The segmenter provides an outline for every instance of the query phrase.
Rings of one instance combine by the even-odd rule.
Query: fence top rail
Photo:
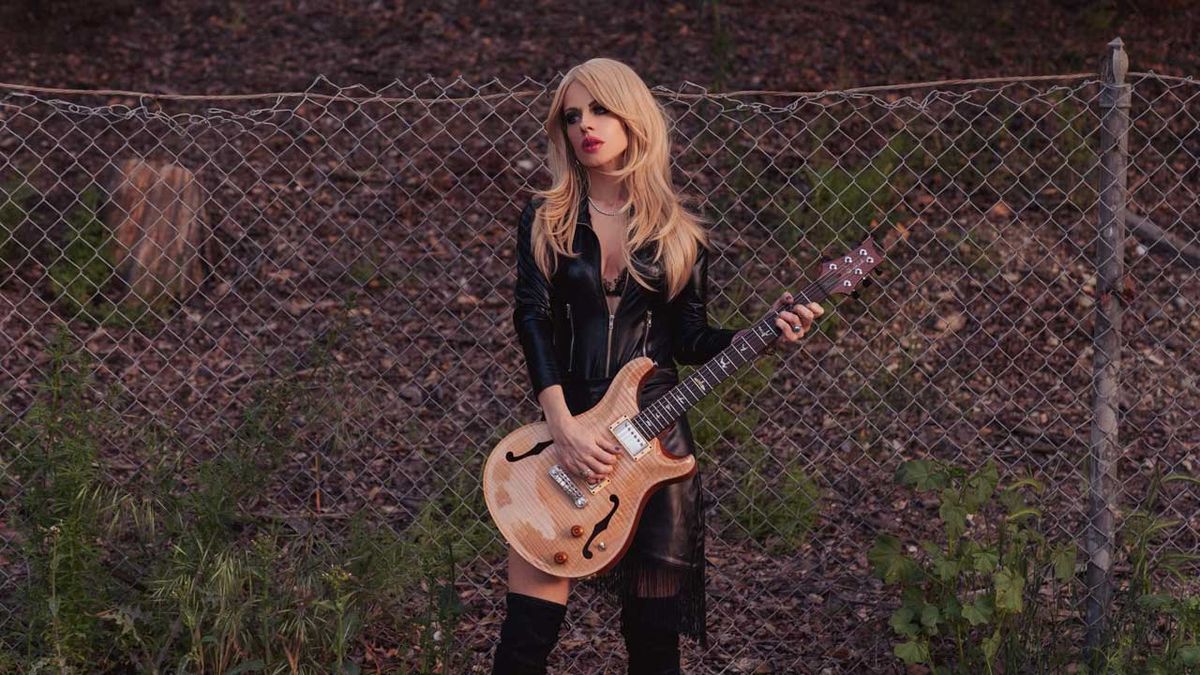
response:
[[[0,81],[0,90],[48,94],[122,96],[164,100],[227,101],[262,99],[302,98],[361,102],[412,103],[451,103],[538,95],[545,92],[539,89],[513,90],[497,93],[466,96],[384,96],[376,94],[357,96],[341,92],[354,89],[367,90],[362,85],[344,86],[334,84],[323,75],[317,77],[307,91],[265,92],[242,94],[174,94],[115,89],[81,89],[46,87]],[[710,92],[703,86],[686,80],[678,91],[661,85],[651,88],[654,93],[680,99],[724,98],[754,96],[779,96],[813,98],[878,92],[899,91],[946,86],[1032,82],[1054,80],[1065,81],[1100,77],[1095,71],[1063,74],[962,79],[949,79],[923,82],[876,85],[837,90],[792,91],[788,90],[739,90],[727,92]],[[442,86],[433,78],[427,78],[413,87],[405,87],[414,91],[427,83],[447,89],[456,85],[463,85],[479,89],[494,84],[502,84],[497,78],[480,85],[472,85],[461,77]],[[1199,84],[1196,79],[1161,75],[1131,71],[1130,75],[1142,75]],[[339,90],[336,94],[317,93],[311,90],[323,81]],[[515,86],[520,87],[527,83],[540,84],[527,77]],[[700,93],[684,93],[688,89],[697,89]]]

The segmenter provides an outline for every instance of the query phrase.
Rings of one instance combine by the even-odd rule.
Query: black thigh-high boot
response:
[[[678,599],[674,597],[654,598],[643,598],[633,597],[625,600],[621,614],[621,629],[629,656],[628,675],[681,675],[679,633],[670,617],[674,614]]]
[[[506,596],[506,615],[501,627],[500,641],[496,649],[493,665],[492,675],[545,675],[547,658],[557,641],[559,631],[565,615],[566,605],[539,598],[509,591]]]

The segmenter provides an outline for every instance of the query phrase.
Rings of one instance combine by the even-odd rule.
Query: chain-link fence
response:
[[[498,630],[505,589],[503,548],[478,492],[481,461],[504,434],[539,417],[511,322],[515,221],[530,188],[545,185],[543,117],[557,82],[398,85],[373,93],[318,82],[302,95],[218,99],[6,89],[0,103],[0,377],[4,472],[0,492],[0,631],[15,652],[174,668],[217,673],[252,658],[297,664],[315,642],[368,666],[484,673]],[[708,508],[709,648],[685,644],[686,672],[884,672],[900,667],[894,648],[915,625],[930,640],[940,622],[897,620],[902,592],[873,572],[890,561],[879,537],[895,536],[894,556],[938,558],[920,539],[946,546],[948,526],[979,543],[993,540],[999,523],[1028,522],[1049,539],[1066,583],[1023,576],[1017,594],[1045,604],[1046,645],[1083,645],[1088,563],[1112,559],[1117,586],[1144,570],[1123,554],[1085,546],[1093,433],[1095,325],[1101,293],[1098,254],[1104,83],[1096,74],[803,94],[654,90],[672,115],[676,180],[713,222],[712,322],[733,327],[751,324],[814,263],[874,232],[887,251],[874,283],[853,299],[835,298],[800,350],[759,360],[692,412]],[[1127,232],[1121,285],[1118,437],[1112,470],[1117,529],[1139,508],[1162,517],[1149,551],[1200,554],[1200,487],[1187,480],[1150,481],[1156,472],[1195,477],[1200,450],[1200,314],[1197,83],[1138,72],[1129,75]],[[585,583],[574,596],[550,667],[561,672],[620,671],[624,655],[614,607]],[[957,509],[912,474],[935,458],[973,472],[994,460],[1001,485],[1036,478],[1021,494],[1037,512]],[[1161,588],[1195,593],[1188,579],[1153,573]],[[256,653],[256,633],[278,635],[280,654]],[[261,596],[257,560],[277,585]],[[983,554],[975,557],[987,586],[996,575]],[[213,626],[241,625],[234,641]],[[371,582],[379,602],[363,609]]]

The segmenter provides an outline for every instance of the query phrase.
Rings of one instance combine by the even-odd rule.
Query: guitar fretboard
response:
[[[782,330],[774,323],[780,312],[772,310],[749,329],[738,334],[727,347],[716,356],[697,368],[675,386],[633,417],[631,421],[644,438],[650,439],[657,436],[719,385],[738,371],[742,366],[755,360],[778,338]],[[825,286],[837,280],[821,278],[801,292],[794,294],[794,304],[807,304],[811,302],[819,302],[829,297],[831,289]]]

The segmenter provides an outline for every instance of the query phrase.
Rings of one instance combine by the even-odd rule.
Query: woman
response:
[[[573,417],[595,406],[625,362],[642,355],[655,359],[658,368],[643,384],[638,405],[643,408],[679,381],[676,365],[700,365],[725,348],[739,331],[707,325],[707,237],[699,218],[683,209],[671,182],[666,114],[640,78],[625,63],[597,57],[569,70],[556,92],[545,125],[550,141],[548,163],[553,178],[551,188],[536,193],[524,207],[518,226],[514,321],[533,387],[553,437],[559,464],[583,480],[596,481],[610,472],[620,453],[614,438],[582,428]],[[659,489],[648,501],[629,549],[614,570],[598,579],[621,599],[621,630],[629,653],[629,673],[679,673],[679,633],[704,639],[704,562],[700,472]],[[547,656],[556,642],[572,581],[541,572],[509,549],[507,611],[493,665],[494,674],[544,673]],[[775,344],[797,342],[823,310],[816,302],[778,313],[782,333]],[[667,451],[680,456],[693,452],[693,439],[685,415],[659,437]],[[791,305],[790,293],[776,302],[776,309]]]

